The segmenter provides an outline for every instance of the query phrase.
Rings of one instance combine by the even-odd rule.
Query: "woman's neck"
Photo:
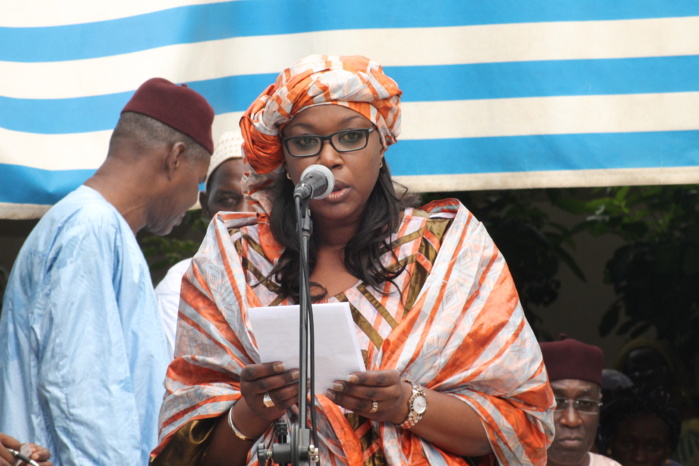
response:
[[[355,236],[359,226],[355,224],[347,225],[338,225],[333,222],[324,223],[320,221],[313,224],[314,233],[313,234],[316,246],[318,248],[334,250],[343,250],[347,243]]]

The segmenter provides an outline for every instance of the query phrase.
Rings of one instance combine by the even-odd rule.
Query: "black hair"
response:
[[[379,171],[378,179],[370,195],[360,224],[355,236],[345,246],[344,262],[348,272],[379,291],[380,285],[387,281],[391,282],[404,271],[407,264],[400,264],[396,269],[390,269],[384,266],[379,258],[388,251],[395,255],[387,240],[398,228],[405,208],[418,205],[420,198],[392,180],[388,166],[385,162]],[[279,260],[267,278],[273,277],[280,286],[279,292],[282,298],[292,298],[297,301],[299,296],[299,250],[293,194],[294,184],[283,176],[277,183],[270,218],[271,230],[277,242],[285,248]],[[313,271],[316,259],[316,248],[312,236],[309,245],[309,275]],[[313,300],[322,299],[328,292],[317,283],[311,283]]]
[[[669,427],[671,446],[671,450],[675,450],[679,441],[682,418],[681,410],[668,393],[660,388],[647,386],[632,386],[611,392],[609,400],[603,398],[603,406],[600,413],[600,421],[598,431],[597,444],[599,451],[607,451],[611,444],[611,440],[616,431],[618,426],[623,420],[640,415],[650,415],[660,419]]]

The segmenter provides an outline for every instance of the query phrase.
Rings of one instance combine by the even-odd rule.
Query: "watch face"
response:
[[[413,409],[416,413],[421,414],[423,414],[426,410],[427,406],[427,402],[425,397],[423,396],[417,396],[413,401]]]

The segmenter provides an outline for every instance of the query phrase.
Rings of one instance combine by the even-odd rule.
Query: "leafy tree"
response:
[[[156,236],[144,231],[138,233],[138,241],[149,265],[155,285],[171,266],[184,259],[193,256],[198,249],[203,239],[208,224],[202,215],[201,210],[189,210],[180,224],[168,236]]]
[[[599,325],[600,335],[605,336],[612,332],[634,338],[650,330],[655,332],[657,339],[669,341],[674,347],[675,353],[686,358],[684,368],[689,370],[687,383],[693,384],[692,358],[699,354],[699,190],[697,185],[686,186],[615,187],[595,190],[588,199],[566,197],[559,199],[559,205],[569,211],[588,216],[574,230],[587,231],[594,235],[614,234],[625,242],[606,263],[605,282],[614,287],[616,298],[610,305]]]
[[[617,297],[605,314],[599,327],[602,337],[615,330],[618,335],[628,334],[632,338],[642,334],[652,327],[657,333],[657,338],[675,341],[678,349],[699,350],[699,248],[699,191],[696,186],[653,186],[649,187],[619,187],[599,189],[587,200],[569,197],[558,201],[568,211],[588,215],[574,230],[585,230],[596,236],[611,234],[619,236],[625,244],[616,250],[606,265],[605,282],[613,286]]]

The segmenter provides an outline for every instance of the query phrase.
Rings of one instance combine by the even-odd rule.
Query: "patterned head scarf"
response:
[[[311,55],[296,62],[278,76],[274,84],[270,85],[252,104],[241,118],[240,125],[244,140],[243,147],[244,156],[252,171],[243,179],[246,193],[251,198],[258,211],[268,212],[271,205],[267,188],[282,175],[284,159],[281,138],[281,133],[285,125],[298,113],[313,106],[329,104],[345,106],[361,114],[376,126],[384,149],[395,142],[400,132],[400,97],[402,93],[395,81],[385,75],[381,65],[362,56],[339,56]]]

